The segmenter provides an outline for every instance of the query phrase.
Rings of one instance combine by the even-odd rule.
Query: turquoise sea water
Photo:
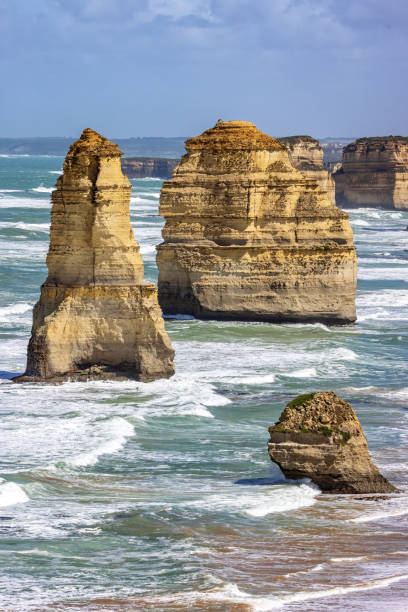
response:
[[[407,611],[408,563],[407,411],[408,405],[408,212],[367,209],[349,210],[359,256],[358,321],[354,326],[328,328],[323,325],[275,325],[171,319],[165,323],[176,351],[177,374],[171,379],[149,383],[68,383],[61,385],[14,385],[9,378],[24,370],[33,307],[46,273],[51,191],[64,160],[56,157],[0,157],[0,421],[0,611],[43,610],[194,610],[223,611],[312,610]],[[286,402],[300,392],[333,389],[353,404],[365,429],[373,457],[385,475],[404,491],[398,497],[374,500],[322,495],[309,482],[289,483],[267,456],[268,426],[277,419]],[[157,216],[160,180],[134,180],[131,204],[132,224],[144,258],[146,280],[156,280],[155,245],[159,243],[162,219]]]

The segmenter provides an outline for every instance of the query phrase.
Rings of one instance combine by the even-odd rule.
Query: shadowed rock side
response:
[[[347,323],[355,320],[356,257],[348,215],[331,203],[316,182],[302,176],[289,161],[287,149],[277,140],[261,132],[251,123],[240,121],[221,122],[198,137],[186,141],[186,154],[174,171],[172,180],[165,182],[161,191],[160,212],[166,221],[163,233],[164,242],[158,247],[157,260],[159,271],[159,301],[166,314],[182,313],[204,318],[269,321],[321,321],[329,323]]]
[[[408,210],[408,137],[390,136],[384,137],[361,138],[345,147],[343,154],[342,168],[333,175],[335,182],[337,204],[352,207],[378,207],[392,209]]]
[[[295,136],[279,138],[279,141],[287,147],[289,152],[289,158],[292,163],[305,177],[316,181],[327,195],[331,203],[335,205],[335,186],[334,181],[324,164],[323,159],[323,150],[318,140],[306,135],[304,136]]]
[[[323,490],[332,493],[382,493],[397,492],[397,489],[384,478],[372,461],[368,451],[367,441],[360,423],[351,405],[337,396],[333,391],[306,394],[298,397],[288,403],[278,422],[269,428],[270,438],[268,445],[268,451],[272,461],[278,464],[286,478],[294,479],[309,478]]]
[[[133,378],[145,381],[171,376],[174,372],[173,359],[174,353],[165,330],[155,284],[143,283],[143,262],[130,223],[129,203],[131,188],[129,181],[121,172],[120,161],[121,153],[116,145],[90,129],[86,129],[79,140],[72,145],[65,160],[62,176],[58,178],[52,198],[50,245],[47,259],[48,277],[41,289],[40,299],[34,308],[32,333],[28,349],[27,369],[24,376],[16,379],[19,383],[29,380],[59,381],[68,379]]]

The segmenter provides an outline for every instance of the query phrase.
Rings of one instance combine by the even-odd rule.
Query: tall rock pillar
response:
[[[41,289],[41,296],[34,309],[32,333],[29,344],[26,373],[16,381],[37,380],[56,381],[70,379],[131,378],[147,381],[170,376],[174,373],[173,359],[174,353],[165,330],[155,284],[143,283],[143,262],[131,228],[129,206],[131,186],[126,176],[122,174],[120,163],[121,153],[116,145],[90,129],[86,129],[70,149],[65,160],[62,176],[58,178],[52,198],[50,245],[47,259],[48,277]]]

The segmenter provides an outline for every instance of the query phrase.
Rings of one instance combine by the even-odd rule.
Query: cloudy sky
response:
[[[91,127],[110,137],[143,136],[180,136],[197,134],[215,123],[217,119],[242,119],[254,122],[262,130],[277,136],[305,133],[318,137],[398,134],[407,135],[408,0],[0,0],[0,65],[2,82],[0,96],[0,136],[75,136],[85,127]]]

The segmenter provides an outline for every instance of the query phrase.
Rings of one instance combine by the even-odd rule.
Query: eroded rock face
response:
[[[333,391],[306,394],[290,401],[280,416],[279,422],[269,428],[270,438],[268,445],[268,451],[272,461],[277,463],[286,477],[293,479],[309,478],[323,490],[332,493],[385,493],[398,491],[380,473],[372,461],[368,451],[367,441],[360,423],[351,405],[337,396]]]
[[[336,186],[336,202],[342,206],[359,207],[369,206],[396,209],[408,209],[408,137],[385,137],[361,138],[345,147],[343,154],[342,168],[333,175]]]
[[[323,150],[320,145],[319,141],[309,136],[292,136],[290,137],[279,138],[279,141],[287,147],[289,152],[289,157],[292,163],[304,176],[317,182],[333,204],[335,203],[335,186],[333,178],[326,168],[323,161]]]
[[[50,245],[47,259],[48,277],[41,289],[41,296],[34,309],[32,333],[28,349],[28,357],[25,375],[16,380],[47,380],[52,381],[94,378],[133,378],[146,381],[171,376],[174,372],[173,359],[174,353],[165,330],[155,285],[143,282],[143,262],[130,223],[129,205],[131,185],[121,171],[120,160],[121,153],[116,145],[90,129],[86,129],[79,140],[72,145],[65,160],[63,174],[58,180],[52,198]]]
[[[160,213],[167,220],[163,232],[164,242],[158,247],[157,262],[159,270],[159,301],[165,313],[183,313],[205,318],[271,321],[322,321],[330,323],[344,323],[355,321],[356,257],[348,215],[331,203],[316,182],[305,178],[290,162],[287,149],[277,140],[261,132],[251,123],[239,121],[219,122],[216,126],[197,137],[186,141],[186,154],[174,171],[172,180],[164,182],[160,200]]]

